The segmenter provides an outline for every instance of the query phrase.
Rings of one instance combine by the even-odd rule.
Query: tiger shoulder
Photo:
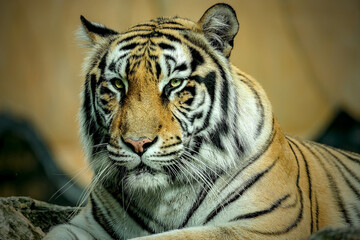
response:
[[[90,50],[84,61],[84,80],[80,113],[80,127],[83,146],[88,161],[95,174],[89,187],[87,205],[69,223],[54,227],[44,239],[208,239],[304,239],[326,226],[341,227],[360,227],[360,155],[308,141],[302,141],[284,134],[273,114],[269,99],[258,82],[232,65],[229,58],[239,26],[235,11],[228,4],[216,4],[208,9],[197,22],[178,17],[154,19],[131,27],[126,31],[118,32],[97,23],[90,22],[82,16],[80,34]]]

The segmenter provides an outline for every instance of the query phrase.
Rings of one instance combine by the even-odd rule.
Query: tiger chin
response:
[[[54,227],[44,239],[252,239],[303,239],[326,226],[360,226],[360,155],[306,141],[302,141],[284,134],[272,112],[271,105],[263,89],[255,80],[232,65],[229,58],[239,26],[235,12],[228,4],[216,4],[207,10],[198,22],[178,17],[170,18],[160,18],[136,25],[120,33],[81,17],[80,37],[90,49],[84,64],[85,81],[82,94],[82,105],[80,114],[83,145],[94,174],[87,205],[69,223]]]

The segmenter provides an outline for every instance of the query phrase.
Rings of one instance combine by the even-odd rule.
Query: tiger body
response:
[[[120,34],[99,24],[92,23],[82,18],[84,34],[92,47],[84,68],[86,75],[81,112],[81,129],[85,151],[95,174],[89,200],[84,209],[67,224],[57,226],[47,235],[46,239],[127,239],[131,238],[150,239],[304,239],[325,226],[360,226],[360,155],[293,138],[284,134],[272,112],[271,105],[263,89],[254,79],[237,69],[229,61],[233,40],[238,30],[238,23],[233,9],[225,4],[218,4],[207,10],[198,23],[180,18],[161,18],[137,25]]]

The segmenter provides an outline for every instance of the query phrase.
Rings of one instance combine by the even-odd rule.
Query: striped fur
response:
[[[92,48],[84,65],[86,80],[84,86],[82,108],[80,112],[83,143],[89,162],[95,173],[87,206],[68,224],[57,226],[47,235],[47,239],[126,239],[139,237],[143,239],[302,239],[326,226],[360,226],[360,155],[285,136],[272,113],[271,105],[264,91],[254,79],[240,71],[229,62],[234,37],[239,29],[235,13],[231,7],[225,4],[217,4],[210,8],[197,23],[181,18],[160,18],[134,26],[122,33],[118,33],[99,24],[91,23],[82,17],[82,26],[83,37]],[[144,139],[148,139],[141,152],[129,143],[139,142]]]

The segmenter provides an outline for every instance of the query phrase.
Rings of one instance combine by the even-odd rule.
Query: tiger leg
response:
[[[61,240],[93,240],[97,239],[93,237],[90,233],[79,227],[74,225],[68,224],[63,224],[57,226],[53,229],[45,236],[44,240],[52,240],[56,239]]]
[[[259,240],[263,239],[272,240],[299,239],[303,239],[303,233],[301,228],[291,231],[278,234],[270,234],[252,230],[240,225],[236,221],[231,223],[223,224],[224,225],[211,226],[191,227],[178,230],[174,230],[158,234],[137,238],[131,240],[195,240],[219,240],[217,239],[226,240],[256,239]]]
[[[95,240],[99,239],[104,240],[110,240],[112,239],[103,229],[96,221],[93,217],[91,209],[91,204],[88,203],[81,211],[81,212],[72,219],[69,223],[56,226],[46,235],[44,239],[47,240]]]

